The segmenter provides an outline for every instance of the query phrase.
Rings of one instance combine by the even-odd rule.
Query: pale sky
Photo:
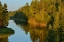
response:
[[[0,0],[2,4],[6,3],[8,7],[9,12],[10,11],[14,11],[25,5],[27,2],[30,3],[31,3],[32,0]]]

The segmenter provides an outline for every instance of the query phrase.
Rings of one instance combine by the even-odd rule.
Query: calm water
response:
[[[31,28],[28,26],[23,26],[19,24],[16,24],[13,20],[9,20],[9,24],[8,27],[13,29],[14,30],[14,34],[8,37],[8,41],[11,42],[45,42],[46,40],[45,41],[46,37],[45,39],[46,35],[46,28],[45,30],[41,29]]]

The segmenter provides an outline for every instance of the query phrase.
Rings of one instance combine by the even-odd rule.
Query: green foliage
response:
[[[44,23],[47,24],[47,26],[50,30],[53,29],[53,31],[49,31],[50,33],[49,35],[50,37],[54,37],[55,40],[55,34],[54,34],[54,31],[57,31],[58,28],[60,28],[62,26],[62,30],[64,30],[64,0],[41,0],[39,1],[39,0],[32,0],[32,1],[30,5],[28,5],[28,3],[26,3],[26,5],[20,8],[16,12],[23,12],[28,17],[28,20],[31,19],[37,22],[37,23]],[[2,14],[2,11],[1,10],[2,10],[2,5],[0,4],[0,6],[1,8],[0,8],[0,14]],[[17,18],[22,18],[23,16],[20,16],[20,14],[18,16],[16,14]],[[29,22],[36,23],[32,21]],[[34,42],[36,41],[32,38],[32,40],[34,40]],[[13,14],[15,14],[14,12]],[[54,41],[53,38],[52,39]],[[25,19],[25,18],[24,18]],[[35,20],[34,19],[35,19]],[[31,34],[32,35],[32,34]],[[34,34],[33,34],[34,35]],[[51,35],[51,36],[50,35]],[[35,36],[34,37],[35,37]],[[36,38],[35,38],[36,39]]]
[[[14,19],[19,19],[22,20],[20,19],[28,20],[27,16],[22,12],[16,12],[15,16],[14,14]]]
[[[8,12],[7,9],[7,4],[5,2],[4,7],[1,3],[0,1],[0,26],[2,27],[3,26],[7,26],[9,18]]]
[[[59,13],[57,12],[55,16],[54,23],[54,27],[55,29],[60,28],[60,26],[59,23],[60,25],[59,21],[60,23],[59,17]]]
[[[14,30],[10,29],[12,28],[7,28],[3,27],[5,28],[0,28],[0,42],[8,42],[8,36],[12,35],[13,33],[14,35]]]
[[[5,28],[0,28],[0,35],[7,34],[13,34],[14,32],[15,31],[10,28],[3,27]]]
[[[48,35],[48,39],[47,37],[48,42],[55,42],[56,38],[55,40],[56,37],[54,36],[56,36],[53,30],[49,30]]]
[[[30,5],[27,3],[26,4],[26,5],[18,9],[16,12],[23,12],[28,18],[29,20],[31,17],[35,18],[36,21],[40,23],[51,24],[52,27],[55,28],[59,28],[59,23],[60,25],[59,20],[60,22],[59,17],[60,11],[59,13],[60,9],[60,0],[53,0],[55,1],[49,0],[39,0],[41,1],[37,0],[33,0]],[[22,18],[21,15],[20,18]],[[14,12],[13,14],[15,14]]]
[[[18,11],[25,13],[25,14],[28,18],[29,19],[31,17],[35,18],[37,22],[43,22],[47,24],[47,22],[48,22],[50,18],[47,12],[43,10],[46,10],[44,8],[44,4],[42,0],[41,1],[35,0],[36,1],[32,1],[30,7],[27,2],[26,5],[20,8],[19,9]]]
[[[32,0],[31,4],[29,5],[27,2],[26,5],[18,9],[16,12],[23,12],[28,17],[28,20],[31,18],[33,19],[34,18],[38,23],[44,23],[48,25],[51,24],[51,26],[52,28],[56,28],[56,29],[60,27],[61,24],[64,25],[63,23],[63,20],[64,18],[63,17],[64,15],[63,14],[64,14],[63,10],[64,8],[63,8],[64,6],[63,5],[64,5],[64,3],[62,2],[63,0]],[[62,14],[61,17],[60,17],[60,14]],[[20,16],[20,18],[23,18]],[[14,15],[15,13],[13,13]],[[60,3],[62,3],[60,4]],[[62,18],[60,19],[60,18]],[[12,14],[12,13],[11,13]],[[61,21],[62,21],[62,22]],[[60,24],[60,25],[59,24]]]
[[[64,3],[62,1],[61,5],[61,9],[60,18],[60,24],[62,27],[63,29],[64,27]]]

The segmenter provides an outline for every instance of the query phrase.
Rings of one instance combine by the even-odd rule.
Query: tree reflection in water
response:
[[[16,25],[20,25],[20,26],[25,32],[27,36],[28,32],[30,33],[30,38],[32,41],[33,42],[46,42],[47,32],[47,28],[38,28],[40,27],[35,28],[31,27],[28,25],[22,25],[22,23],[19,23],[15,21]]]
[[[13,33],[14,35],[14,30],[13,30],[9,28],[4,28],[2,29],[1,27],[0,32],[0,42],[10,42],[8,40],[8,36],[12,35]]]
[[[26,30],[24,31],[28,33],[29,32],[30,34],[30,38],[32,41],[33,42],[46,42],[47,30],[46,28],[37,28],[29,27],[29,25],[27,26],[23,26],[23,30]],[[28,29],[28,32],[27,31]]]

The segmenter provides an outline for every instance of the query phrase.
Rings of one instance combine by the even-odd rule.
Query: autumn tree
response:
[[[64,1],[62,0],[61,0],[60,7],[60,24],[64,30]]]
[[[4,7],[1,3],[0,1],[0,25],[1,27],[4,26],[2,27],[7,26],[9,18],[8,14],[6,13],[8,13],[7,8],[7,4],[5,2]]]
[[[3,12],[3,20],[5,27],[8,23],[9,17],[7,9],[7,4],[5,2],[3,9],[4,7]]]
[[[3,24],[3,17],[2,13],[3,11],[3,7],[0,1],[0,26],[4,25]]]

